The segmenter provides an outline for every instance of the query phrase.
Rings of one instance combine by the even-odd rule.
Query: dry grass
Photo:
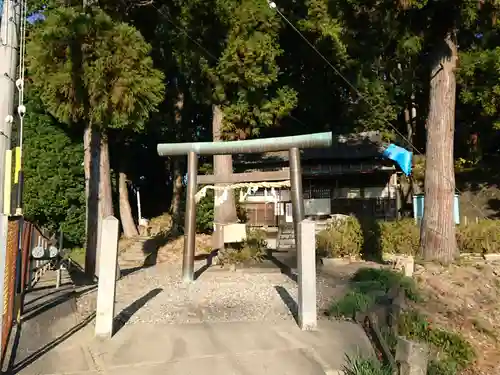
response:
[[[179,261],[182,257],[182,253],[184,245],[184,236],[178,236],[159,248],[158,252],[157,263],[172,262]],[[211,236],[203,234],[197,234],[196,236],[195,255],[203,255],[208,253],[212,250],[211,243]]]
[[[488,264],[483,261],[470,261],[464,264],[445,267],[434,265],[428,265],[415,276],[419,284],[427,297],[425,303],[421,305],[422,309],[438,324],[463,334],[475,348],[478,355],[478,363],[466,374],[483,375],[500,375],[500,263]]]

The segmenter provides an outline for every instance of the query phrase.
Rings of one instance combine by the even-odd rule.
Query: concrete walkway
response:
[[[92,311],[77,311],[78,300],[90,298],[91,294],[75,299],[81,293],[76,290],[70,294],[70,298],[59,297],[59,303],[24,321],[19,337],[15,356],[9,374],[34,375],[65,374],[154,375],[158,374],[181,375],[199,374],[210,375],[258,375],[262,374],[285,375],[328,375],[339,374],[345,363],[345,356],[371,355],[372,351],[369,341],[360,327],[355,324],[324,319],[319,321],[319,330],[314,332],[302,332],[297,326],[292,316],[285,315],[280,311],[275,319],[217,319],[217,313],[211,314],[212,318],[207,320],[202,313],[190,321],[140,318],[141,314],[151,315],[151,311],[162,305],[160,301],[170,301],[173,293],[182,293],[185,298],[191,298],[191,304],[195,303],[193,291],[175,291],[180,287],[164,281],[160,288],[151,288],[158,285],[170,268],[158,269],[134,277],[150,280],[150,292],[144,294],[143,288],[142,298],[132,297],[127,305],[124,293],[118,295],[116,325],[116,333],[110,341],[97,341],[93,336],[93,323],[94,315]],[[284,311],[289,310],[276,291],[276,284],[282,275],[268,276],[263,275],[243,276],[237,273],[218,275],[208,273],[206,277],[197,281],[198,285],[207,285],[215,280],[223,291],[229,291],[224,286],[224,279],[230,278],[232,287],[243,284],[233,278],[244,278],[248,283],[251,276],[254,284],[260,282],[259,293],[267,282],[277,298],[266,302],[271,304],[270,311],[279,310],[279,306],[275,306],[280,300]],[[128,290],[139,281],[131,277],[122,282],[121,288]],[[284,278],[283,287],[290,288]],[[162,275],[162,279],[154,279],[155,275]],[[191,314],[197,315],[195,308]]]

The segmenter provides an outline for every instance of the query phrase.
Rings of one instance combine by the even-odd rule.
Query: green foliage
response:
[[[281,71],[278,61],[283,52],[279,43],[279,33],[281,24],[275,11],[270,8],[266,0],[247,0],[241,1],[221,0],[207,1],[191,0],[189,1],[177,1],[171,12],[178,12],[177,19],[183,27],[192,31],[186,36],[173,29],[168,35],[172,38],[174,54],[182,72],[197,80],[191,87],[195,96],[205,103],[219,105],[224,113],[224,136],[229,139],[258,136],[263,128],[274,126],[297,105],[297,94],[292,88],[279,82]],[[200,58],[199,52],[185,47],[194,40],[207,50]]]
[[[419,240],[420,232],[419,227],[415,224],[413,219],[402,219],[404,220],[392,221],[383,221],[379,222],[381,235],[380,244],[383,253],[391,253],[412,255],[417,254],[419,247]]]
[[[401,287],[408,299],[412,301],[418,301],[421,299],[418,288],[413,278],[404,276],[400,273],[385,269],[366,268],[362,268],[355,273],[351,279],[354,287],[356,289],[363,293],[370,293],[376,291],[381,291],[386,294],[395,287]]]
[[[196,208],[196,229],[198,233],[212,233],[214,228],[213,224],[214,220],[214,199],[213,190],[209,189],[205,197],[204,197],[197,203]]]
[[[332,257],[359,256],[362,252],[366,254],[390,253],[407,254],[416,254],[419,246],[419,230],[413,220],[405,219],[398,221],[380,221],[371,223],[370,228],[363,228],[357,219],[350,216],[347,220],[338,221],[332,224],[325,230],[318,234],[317,247],[319,254],[323,256]]]
[[[208,189],[205,197],[204,197],[197,203],[196,208],[196,228],[199,233],[212,233],[213,229],[214,215],[214,192],[212,189]],[[243,206],[240,204],[238,199],[239,195],[239,190],[235,189],[233,192],[236,203],[236,208],[238,219],[242,222],[246,222],[246,213]],[[184,207],[184,202],[181,206]]]
[[[317,248],[320,255],[328,257],[335,257],[358,256],[363,248],[364,240],[363,233],[359,221],[353,217],[349,217],[345,220],[338,220],[330,224],[328,228],[321,232],[317,236]]]
[[[350,319],[354,319],[357,313],[366,313],[370,308],[374,306],[375,302],[374,296],[363,293],[354,290],[350,291],[339,300],[334,302],[330,307],[328,311],[330,316],[347,318]]]
[[[499,220],[483,219],[485,220],[480,220],[476,223],[471,223],[467,225],[462,225],[457,228],[457,240],[458,246],[461,252],[466,253],[486,254],[496,252],[498,252],[500,244],[500,224]]]
[[[153,68],[153,63],[149,55],[151,48],[138,31],[124,23],[116,23],[100,9],[82,10],[78,8],[58,8],[48,12],[45,21],[38,24],[31,30],[27,47],[28,70],[34,86],[47,110],[60,121],[70,124],[84,121],[103,127],[141,129],[145,120],[161,101],[163,97],[163,73]]]
[[[247,232],[247,239],[241,244],[235,244],[230,248],[219,251],[218,257],[221,265],[232,264],[236,265],[241,264],[258,263],[262,261],[266,253],[267,247],[266,234],[264,231],[256,229],[249,229]]]
[[[400,287],[404,292],[406,297],[412,301],[418,301],[422,298],[414,279],[406,277],[399,273],[384,269],[362,268],[355,273],[350,280],[349,284],[350,290],[345,296],[332,304],[329,310],[331,316],[341,317],[353,319],[357,313],[365,313],[389,293],[393,288]]]
[[[461,98],[465,104],[473,104],[481,109],[481,115],[490,117],[496,120],[494,124],[496,130],[500,129],[500,120],[498,120],[500,112],[499,106],[500,100],[500,47],[490,50],[464,52],[460,57],[461,62],[460,67],[460,76],[462,87]]]
[[[374,358],[352,358],[348,357],[345,365],[343,371],[345,375],[392,375],[392,369],[388,366],[382,364]]]
[[[474,361],[476,357],[475,351],[471,345],[463,336],[458,333],[448,331],[439,327],[434,326],[427,317],[415,310],[410,310],[401,315],[399,323],[399,334],[410,339],[422,341],[430,345],[432,351],[435,357],[429,366],[428,374],[441,375],[455,374],[471,365]]]
[[[317,250],[319,255],[333,258],[351,256],[359,256],[363,253],[368,254],[377,254],[381,252],[385,254],[394,254],[417,255],[419,248],[419,229],[412,219],[405,219],[398,221],[379,221],[368,230],[362,231],[361,227],[356,218],[350,217],[346,222],[338,221],[317,235]],[[500,221],[496,220],[485,219],[475,223],[458,226],[456,231],[458,247],[462,253],[475,253],[479,254],[496,252],[500,244]]]
[[[455,374],[468,367],[474,362],[476,355],[470,343],[458,333],[449,331],[439,327],[433,326],[428,318],[416,310],[403,311],[399,317],[398,326],[398,334],[409,339],[426,342],[431,348],[433,356],[428,368],[429,374],[440,375],[448,375]],[[422,297],[414,280],[392,271],[383,269],[363,268],[356,272],[350,280],[350,291],[342,298],[331,305],[329,312],[331,316],[341,317],[353,319],[357,313],[364,313],[378,304],[382,303],[390,290],[399,286],[404,290],[406,298],[416,303],[422,301]],[[389,334],[386,340],[394,351],[396,341]],[[380,327],[382,331],[386,327]]]
[[[27,105],[30,109],[26,115],[24,125],[24,153],[23,157],[24,169],[24,211],[26,218],[53,233],[61,228],[64,233],[65,246],[81,245],[84,239],[85,209],[83,158],[83,147],[81,142],[74,142],[65,131],[62,125],[41,109],[36,97],[29,90]]]

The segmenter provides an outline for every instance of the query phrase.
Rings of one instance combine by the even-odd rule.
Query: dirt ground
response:
[[[494,263],[487,263],[482,260],[462,261],[462,264],[445,267],[437,265],[428,265],[416,272],[415,278],[426,296],[426,301],[422,305],[424,310],[437,324],[459,332],[465,336],[475,348],[478,356],[477,364],[474,369],[467,372],[468,375],[500,375],[500,262]]]

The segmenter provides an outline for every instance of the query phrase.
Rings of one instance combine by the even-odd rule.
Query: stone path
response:
[[[317,332],[303,332],[298,329],[293,316],[296,310],[297,287],[295,282],[282,273],[236,272],[211,270],[202,274],[194,284],[186,285],[180,282],[180,265],[160,264],[134,273],[118,281],[116,307],[116,333],[110,341],[98,342],[93,337],[93,319],[95,308],[95,292],[75,293],[76,297],[58,305],[62,309],[61,318],[49,309],[23,324],[18,352],[11,374],[41,375],[56,374],[163,374],[176,375],[203,374],[225,375],[234,374],[333,375],[342,369],[346,355],[371,354],[371,347],[363,331],[355,324],[321,319]],[[332,274],[318,278],[318,302],[321,309],[327,307],[333,297],[344,293],[342,278]]]

